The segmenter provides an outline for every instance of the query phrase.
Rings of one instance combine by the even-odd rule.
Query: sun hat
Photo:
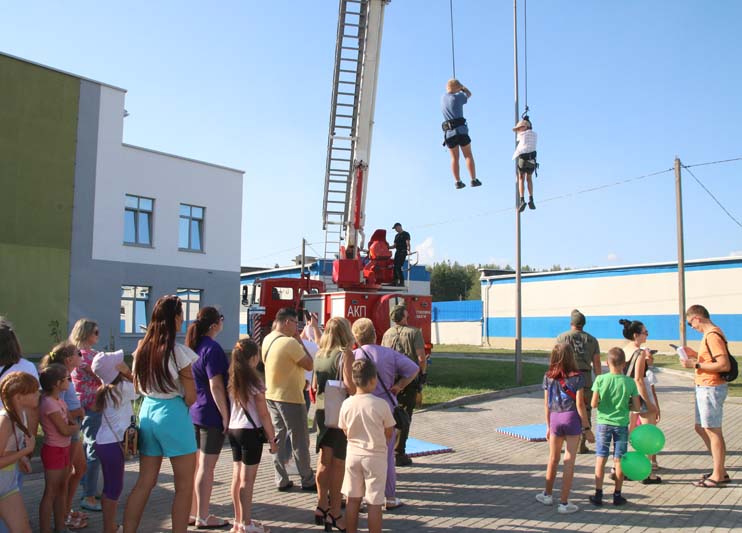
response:
[[[122,349],[114,352],[99,352],[94,358],[91,366],[93,371],[106,386],[111,383],[116,379],[119,374],[119,370],[116,368],[124,361],[124,353]]]

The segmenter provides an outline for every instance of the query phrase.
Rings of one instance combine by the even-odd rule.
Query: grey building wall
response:
[[[124,349],[127,353],[133,351],[142,334],[122,335],[120,331],[120,301],[122,285],[135,285],[152,287],[147,308],[148,316],[159,296],[175,293],[178,288],[202,289],[201,306],[212,305],[221,309],[225,317],[224,328],[217,340],[226,349],[231,347],[239,336],[239,298],[240,272],[231,272],[97,260],[92,260],[93,231],[100,93],[100,85],[82,79],[80,95],[73,211],[73,221],[70,274],[69,328],[80,318],[86,317],[96,321],[100,329],[99,349],[108,348]],[[111,216],[123,216],[123,202],[122,212]],[[122,240],[123,236],[110,236]]]

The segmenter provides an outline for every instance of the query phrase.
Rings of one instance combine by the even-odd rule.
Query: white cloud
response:
[[[731,251],[729,255],[732,257],[738,257],[742,256],[742,250],[738,250],[736,251]]]
[[[610,252],[607,256],[607,260],[613,262],[617,261],[619,258],[617,254],[612,252]]]
[[[420,264],[431,265],[433,264],[435,257],[435,252],[434,245],[432,237],[426,237],[423,241],[414,248],[417,253],[418,251],[418,261]]]

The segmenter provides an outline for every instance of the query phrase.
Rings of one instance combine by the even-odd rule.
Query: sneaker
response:
[[[455,188],[458,189],[462,189],[466,186],[464,182],[459,180],[460,181],[456,181]]]
[[[471,187],[478,187],[482,185],[482,183],[477,179],[475,178],[471,180]]]
[[[409,466],[413,464],[413,461],[408,455],[404,454],[405,455],[396,455],[395,460],[395,466],[400,467]]]
[[[602,506],[603,502],[602,496],[599,496],[593,495],[589,497],[589,500],[593,505],[598,506]]]
[[[293,481],[289,481],[286,485],[277,487],[277,490],[280,492],[285,492],[290,490],[294,485]]]
[[[613,502],[614,506],[620,506],[624,505],[628,503],[627,499],[625,498],[621,495],[614,494],[613,497]]]
[[[661,480],[660,476],[656,476],[653,478],[649,477],[641,481],[642,484],[649,485],[658,484],[662,483],[662,478]]]
[[[560,503],[558,506],[558,513],[563,514],[569,514],[577,512],[580,508],[578,506],[572,503],[569,502],[565,504]]]
[[[536,495],[536,500],[541,503],[545,505],[552,505],[553,503],[553,496],[551,495],[547,495],[542,492]]]
[[[521,199],[518,206],[518,211],[522,213],[525,209],[527,205],[524,199]]]
[[[536,208],[533,198],[530,198],[528,203],[528,207],[532,210],[535,210]]]
[[[311,491],[313,492],[317,490],[317,486],[316,483],[311,484],[313,485],[303,486],[302,485],[301,490],[304,491]]]

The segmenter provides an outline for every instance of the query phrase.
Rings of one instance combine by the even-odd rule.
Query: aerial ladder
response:
[[[356,288],[390,281],[390,258],[383,230],[378,230],[369,242],[369,246],[374,264],[362,261],[361,253],[366,247],[364,230],[366,196],[380,53],[383,27],[384,9],[390,0],[340,0],[333,81],[323,204],[323,228],[325,232],[325,258],[338,257],[334,264],[333,278],[339,287]],[[383,233],[384,245],[381,244],[379,231]]]

